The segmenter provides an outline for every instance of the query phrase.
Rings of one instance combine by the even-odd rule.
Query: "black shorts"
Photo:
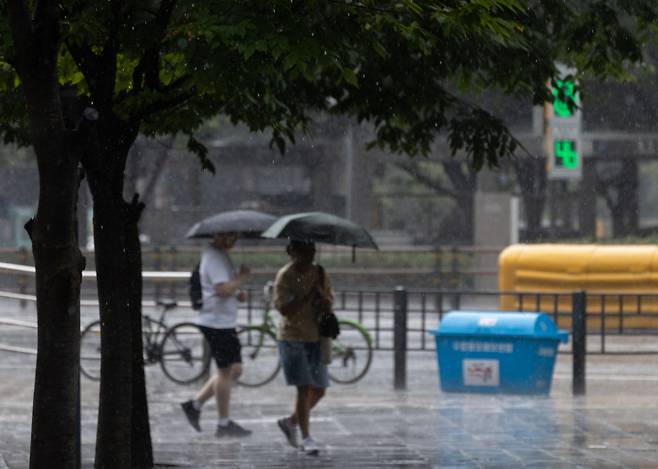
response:
[[[241,355],[241,346],[235,329],[218,329],[199,326],[210,346],[211,352],[219,369],[227,368],[233,364],[242,362]]]

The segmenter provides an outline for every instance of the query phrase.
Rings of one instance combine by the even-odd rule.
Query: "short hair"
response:
[[[289,254],[296,252],[308,250],[315,250],[315,245],[313,242],[294,240],[290,240],[286,248],[286,252]]]

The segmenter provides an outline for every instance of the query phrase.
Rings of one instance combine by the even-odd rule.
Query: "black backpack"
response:
[[[191,304],[194,310],[200,310],[203,305],[203,300],[201,283],[200,274],[200,262],[195,267],[191,273],[189,283],[189,292]]]

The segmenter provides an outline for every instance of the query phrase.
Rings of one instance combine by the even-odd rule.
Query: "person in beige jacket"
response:
[[[291,445],[302,449],[307,454],[316,456],[319,452],[317,444],[310,434],[309,422],[310,412],[325,394],[325,390],[329,384],[327,366],[323,364],[318,327],[318,314],[323,308],[330,307],[333,301],[333,295],[330,279],[322,267],[314,263],[315,247],[313,243],[291,241],[286,249],[291,261],[277,273],[274,285],[274,303],[281,316],[277,332],[278,348],[287,384],[297,388],[294,412],[288,417],[279,419],[277,423]],[[298,444],[297,438],[298,428],[301,432],[302,442]]]

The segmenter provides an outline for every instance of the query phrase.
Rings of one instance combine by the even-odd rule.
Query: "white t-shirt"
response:
[[[236,296],[222,297],[216,292],[215,285],[232,280],[236,277],[234,266],[227,253],[208,245],[203,251],[199,270],[202,290],[203,305],[199,312],[197,323],[202,326],[219,329],[228,329],[235,328],[237,324],[238,301]]]

